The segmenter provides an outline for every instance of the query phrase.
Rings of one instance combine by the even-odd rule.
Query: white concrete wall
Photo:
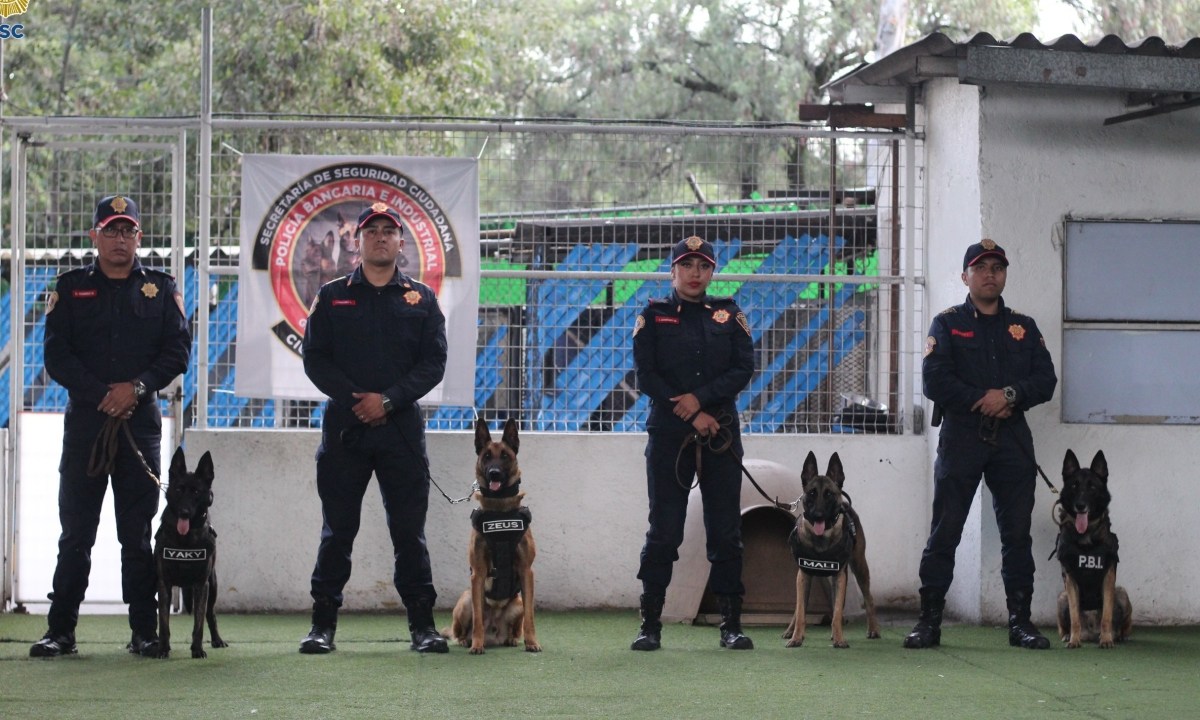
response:
[[[928,86],[928,236],[930,312],[960,301],[966,292],[959,279],[964,246],[980,237],[992,237],[1005,248],[1011,260],[1005,302],[1036,319],[1056,362],[1062,384],[1062,222],[1068,217],[1127,219],[1200,219],[1200,111],[1196,109],[1105,127],[1102,120],[1126,112],[1119,93],[965,86],[944,79]],[[1196,522],[1200,494],[1193,470],[1200,461],[1200,428],[1177,426],[1062,424],[1060,396],[1029,413],[1040,464],[1056,485],[1060,485],[1062,458],[1068,447],[1086,461],[1100,448],[1109,460],[1113,525],[1121,540],[1120,583],[1130,591],[1137,623],[1195,622],[1200,615],[1200,556],[1191,551],[1200,544],[1200,528]],[[999,542],[987,492],[981,490],[984,513],[977,502],[958,560],[970,557],[969,574],[958,575],[950,609],[965,616],[997,621],[1004,616],[1004,596],[999,574]],[[1047,561],[1057,532],[1050,513],[1054,498],[1040,482],[1034,519],[1035,619],[1048,624],[1061,583],[1057,561]],[[1112,290],[1137,293],[1136,284]]]
[[[520,459],[539,552],[535,565],[538,605],[549,608],[636,607],[640,586],[635,576],[647,520],[643,434],[528,434],[522,436]],[[309,609],[308,587],[321,525],[313,456],[319,439],[317,431],[188,431],[184,434],[188,461],[193,467],[203,451],[212,450],[217,474],[212,519],[219,532],[220,606],[232,611]],[[873,591],[880,605],[915,603],[916,570],[927,527],[927,476],[925,439],[919,436],[830,436],[748,437],[745,441],[747,456],[797,467],[812,449],[823,466],[831,452],[838,451],[847,472],[847,488],[868,532]],[[391,584],[391,550],[374,482],[364,504],[363,525],[355,546],[353,575],[347,590],[347,610],[395,608],[400,603]],[[471,503],[451,505],[432,490],[427,533],[440,607],[450,607],[467,584],[466,544]],[[428,439],[433,477],[451,497],[465,496],[473,479],[474,453],[471,433],[430,433]]]

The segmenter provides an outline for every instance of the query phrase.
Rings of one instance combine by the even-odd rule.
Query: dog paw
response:
[[[867,639],[880,639],[881,636],[878,630],[876,630],[867,632]]]
[[[1101,637],[1099,641],[1099,647],[1102,649],[1110,649],[1115,647],[1115,643],[1111,637],[1107,638]]]
[[[169,659],[170,653],[170,647],[160,647],[160,648],[157,655],[156,654],[157,659]]]
[[[789,648],[800,647],[802,646],[804,639],[803,637],[799,638],[794,638],[790,639],[785,643],[785,647]]]
[[[207,658],[206,652],[201,648],[193,648],[191,651],[191,657],[194,659],[202,659]]]
[[[849,643],[844,640],[834,640],[832,643],[832,647],[839,649],[845,649],[849,648]]]
[[[542,647],[538,643],[535,642],[531,643],[525,643],[525,651],[535,653],[542,651]]]
[[[482,647],[476,647],[472,646],[469,651],[470,654],[475,655],[481,655],[485,653],[485,649],[481,646]]]
[[[211,646],[214,648],[225,648],[229,646],[227,642],[220,638],[216,638],[211,641]]]
[[[1066,647],[1070,649],[1078,649],[1080,646],[1080,641],[1076,640],[1068,640]]]

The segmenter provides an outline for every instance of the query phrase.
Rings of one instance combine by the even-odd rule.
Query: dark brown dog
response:
[[[1074,453],[1068,449],[1064,458],[1062,491],[1058,502],[1060,531],[1055,549],[1063,569],[1064,588],[1058,599],[1058,628],[1061,639],[1070,648],[1078,648],[1085,639],[1098,639],[1100,648],[1110,648],[1127,638],[1132,628],[1132,607],[1126,590],[1116,585],[1118,557],[1118,538],[1112,531],[1108,510],[1112,495],[1107,488],[1108,472],[1106,458],[1101,450],[1096,453],[1089,469],[1081,468]]]
[[[480,507],[472,513],[472,529],[468,546],[468,557],[471,575],[470,588],[461,595],[453,611],[451,627],[442,634],[471,649],[470,654],[482,654],[488,646],[516,646],[523,635],[526,652],[540,652],[534,621],[534,575],[532,567],[537,548],[530,530],[531,514],[521,503],[526,494],[519,489],[521,474],[517,458],[519,443],[517,422],[511,418],[506,422],[501,441],[493,441],[485,421],[477,420],[475,437],[477,491],[474,496]]]
[[[788,540],[798,565],[796,580],[796,602],[793,619],[784,634],[787,647],[800,647],[805,639],[807,583],[810,576],[836,576],[836,584],[832,621],[832,643],[835,648],[849,648],[843,636],[844,608],[849,572],[853,572],[862,593],[868,621],[867,637],[874,640],[880,637],[873,599],[870,590],[870,579],[865,550],[866,544],[860,520],[843,488],[845,477],[839,456],[835,453],[831,456],[825,475],[819,475],[816,456],[810,450],[804,463],[801,476],[804,494],[801,500],[801,513]]]
[[[191,594],[193,619],[191,654],[193,658],[206,658],[203,647],[203,626],[207,619],[212,648],[228,647],[218,631],[214,608],[217,596],[216,559],[216,533],[209,523],[208,510],[213,501],[212,487],[214,472],[211,456],[207,451],[199,461],[195,472],[188,472],[183,449],[175,451],[169,471],[169,483],[166,492],[166,506],[161,516],[161,524],[155,536],[155,555],[158,577],[159,621],[159,658],[168,658],[170,651],[169,619],[172,587],[180,587]]]

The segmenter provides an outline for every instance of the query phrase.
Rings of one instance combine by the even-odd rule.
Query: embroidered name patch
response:
[[[348,306],[356,306],[356,300],[352,299],[336,299],[331,302],[331,307]]]
[[[1078,555],[1078,567],[1081,568],[1102,570],[1104,567],[1104,556]]]
[[[968,338],[973,338],[975,335],[974,331],[964,331],[957,329],[951,329],[951,335],[963,337]]]
[[[797,558],[798,565],[801,570],[837,573],[841,568],[841,564],[836,561],[817,560],[802,558]]]
[[[207,561],[207,548],[191,549],[183,549],[163,548],[163,556],[165,560],[180,561]]]
[[[656,324],[680,324],[680,319],[676,317],[667,316],[663,316],[655,316],[655,320]]]
[[[520,519],[513,519],[511,520],[505,520],[485,521],[481,523],[481,532],[488,533],[516,531],[523,531],[525,528],[524,521]]]
[[[72,290],[72,298],[93,298],[97,296],[98,292],[96,289],[88,289],[84,290]]]

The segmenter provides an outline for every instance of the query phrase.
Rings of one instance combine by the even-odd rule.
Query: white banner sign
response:
[[[245,155],[242,159],[241,237],[235,393],[241,397],[305,399],[323,399],[304,373],[300,349],[309,307],[322,284],[352,272],[360,262],[359,242],[354,229],[359,213],[380,200],[397,210],[405,220],[404,245],[398,264],[404,273],[434,289],[446,318],[449,355],[444,381],[423,399],[428,404],[473,405],[479,278],[479,221],[478,166],[474,159],[323,156]]]

